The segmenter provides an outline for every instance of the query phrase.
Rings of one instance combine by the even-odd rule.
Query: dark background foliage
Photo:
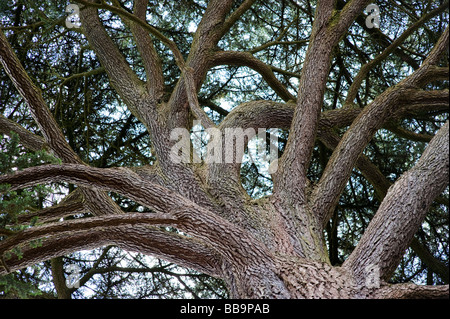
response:
[[[67,29],[65,23],[67,2],[51,0],[34,1],[22,0],[7,0],[0,3],[0,25],[30,76],[41,89],[53,115],[62,129],[70,145],[84,161],[95,167],[136,166],[151,164],[153,160],[149,137],[145,129],[127,109],[114,91],[86,39],[78,29]],[[84,285],[72,292],[72,298],[225,298],[229,295],[221,281],[169,263],[136,253],[123,251],[114,246],[90,251],[83,251],[53,260],[64,265],[75,264],[80,267]],[[271,66],[278,79],[295,95],[311,28],[316,1],[267,0],[257,2],[219,43],[221,50],[250,51],[259,59]],[[379,1],[381,24],[380,29],[368,29],[364,24],[364,15],[357,20],[336,49],[324,101],[324,111],[342,107],[352,79],[363,65],[380,53],[408,27],[445,1],[401,1]],[[424,284],[448,284],[448,188],[431,210],[393,277],[392,282],[412,282]],[[394,123],[397,130],[381,129],[364,152],[392,183],[416,162],[426,145],[427,137],[434,134],[448,118],[448,109]],[[337,266],[350,254],[380,203],[374,189],[356,168],[325,231],[331,262]],[[387,88],[411,73],[433,46],[448,23],[448,10],[428,20],[403,43],[399,52],[392,54],[370,72],[356,98],[361,108]],[[214,121],[219,122],[234,107],[243,102],[261,99],[282,101],[257,72],[245,67],[222,66],[210,70],[199,95],[199,101]],[[188,53],[195,29],[206,7],[204,0],[155,1],[149,0],[148,22],[176,43],[185,57]],[[56,298],[56,293],[52,280],[52,262],[48,261],[0,278],[0,298]],[[22,214],[56,203],[75,186],[62,183],[24,190],[20,195],[10,192],[0,196],[0,226],[4,226]],[[54,161],[52,157],[44,152],[34,153],[23,148],[17,137],[0,136],[0,174]],[[33,132],[40,134],[24,102],[4,72],[0,69],[0,113]],[[126,56],[135,71],[143,77],[145,72],[130,32],[118,17],[108,12],[102,12],[101,16],[107,29]],[[261,197],[271,193],[272,179],[257,163],[244,162],[242,166],[242,183],[252,197]],[[180,74],[167,47],[155,39],[155,46],[162,59],[167,95],[171,92]],[[318,141],[308,176],[315,182],[320,178],[331,152]],[[135,211],[143,208],[126,199],[112,195],[124,210]],[[279,132],[279,149],[282,154],[288,132]],[[129,10],[133,1],[110,1]],[[448,81],[430,84],[435,89],[448,88]],[[399,127],[418,134],[407,136]],[[12,230],[23,228],[28,225],[16,225]]]

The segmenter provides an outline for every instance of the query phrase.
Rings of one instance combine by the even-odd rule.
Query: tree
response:
[[[35,58],[10,47],[22,29],[60,29],[66,18],[55,19],[42,7],[35,7],[41,21],[20,26],[21,14],[16,14],[16,24],[0,33],[0,62],[20,96],[18,104],[25,102],[38,128],[27,129],[6,116],[0,116],[0,131],[5,134],[16,133],[25,148],[53,153],[62,163],[35,166],[0,176],[0,182],[13,191],[48,183],[66,183],[70,193],[62,202],[36,213],[37,223],[19,231],[5,224],[0,244],[2,275],[52,258],[55,271],[59,257],[77,251],[114,245],[123,249],[157,257],[223,280],[233,298],[375,298],[448,297],[448,285],[389,284],[410,246],[432,273],[449,283],[444,263],[415,234],[427,234],[422,225],[439,226],[448,238],[448,70],[448,2],[431,1],[413,5],[402,1],[379,8],[389,35],[374,27],[375,14],[363,15],[371,1],[310,1],[300,4],[295,1],[262,2],[251,0],[182,1],[172,4],[141,0],[119,2],[77,0],[81,28],[70,31],[83,46],[77,75],[56,75],[56,68],[29,66],[45,80],[37,85],[23,66]],[[247,143],[259,129],[281,128],[280,157],[271,163],[270,176],[258,173],[254,164],[241,165],[242,151],[232,148],[232,161],[207,160],[211,154],[216,159],[227,159],[227,147]],[[102,135],[100,117],[108,115],[94,100],[103,98],[90,89],[97,88],[118,95],[120,102],[111,103],[116,109],[125,104],[129,115],[113,149],[93,137]],[[339,221],[358,211],[355,207],[345,208],[346,195],[352,192],[361,204],[377,212],[348,224],[356,238],[347,240]],[[204,158],[196,156],[189,136],[198,120],[211,136]],[[61,117],[70,94],[82,99],[81,107],[74,107],[72,117],[83,115],[84,120],[68,121]],[[120,147],[134,145],[139,156],[127,156],[114,163],[111,154],[120,159]],[[108,75],[105,82],[70,83],[104,72]],[[239,69],[244,68],[257,80],[247,85]],[[229,139],[229,131],[238,129],[247,134]],[[53,96],[51,81],[61,84],[58,96]],[[257,198],[250,197],[248,189],[260,189]],[[66,56],[61,52],[53,55],[56,63]],[[448,245],[436,248],[448,257]],[[94,51],[90,66],[82,61]],[[230,112],[225,106],[227,100],[235,102]],[[137,140],[123,143],[127,133]],[[34,35],[29,32],[27,43],[32,46]],[[110,128],[102,136],[115,136]],[[258,175],[245,181],[245,173]],[[168,12],[180,14],[169,20]],[[397,172],[390,164],[401,164]],[[55,48],[45,47],[49,56]],[[357,176],[358,190],[352,189]],[[9,252],[18,250],[20,258]],[[46,5],[56,10],[51,0]],[[12,31],[8,40],[4,32]],[[399,21],[410,22],[399,27]]]

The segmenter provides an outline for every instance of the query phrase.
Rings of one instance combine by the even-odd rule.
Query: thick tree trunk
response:
[[[78,185],[79,189],[59,205],[34,214],[44,222],[89,210],[94,217],[45,224],[14,233],[4,231],[5,240],[0,241],[0,275],[78,250],[110,245],[159,257],[225,280],[233,298],[399,298],[448,296],[448,287],[391,286],[386,283],[424,218],[432,202],[448,184],[448,121],[431,140],[420,161],[388,190],[385,181],[362,153],[375,132],[384,126],[389,118],[432,105],[436,109],[448,106],[448,91],[424,91],[419,88],[438,78],[448,76],[448,68],[435,66],[448,44],[448,28],[424,62],[413,74],[387,90],[363,109],[347,108],[320,113],[334,48],[354,20],[370,1],[351,0],[340,10],[335,10],[336,1],[318,1],[313,29],[303,68],[296,105],[257,100],[237,106],[217,127],[198,106],[197,93],[209,68],[221,64],[245,65],[259,71],[284,101],[293,97],[266,65],[246,52],[217,52],[216,45],[233,24],[256,1],[246,0],[230,15],[233,0],[211,0],[196,33],[189,56],[185,61],[174,43],[145,22],[146,1],[135,1],[134,14],[102,2],[79,0],[88,7],[80,13],[85,34],[110,78],[111,83],[133,114],[145,125],[151,137],[157,161],[152,167],[98,169],[83,163],[69,146],[36,86],[32,82],[0,31],[0,61],[28,105],[45,138],[40,138],[2,117],[0,131],[11,130],[19,134],[27,147],[34,149],[49,149],[62,160],[62,165],[43,165],[0,177],[0,184],[8,184],[14,190],[42,183],[62,181]],[[227,128],[290,128],[289,140],[274,177],[274,195],[253,201],[242,187],[238,164],[176,163],[170,159],[175,142],[170,137],[174,128],[189,129],[192,114],[207,127],[217,129],[223,137]],[[383,201],[380,208],[357,247],[341,267],[331,266],[325,242],[324,230],[355,165],[373,183]],[[97,14],[98,7],[121,15],[134,35],[149,78],[144,82],[137,77],[105,30]],[[163,101],[164,80],[160,63],[149,33],[157,37],[172,51],[182,74],[169,100]],[[316,137],[335,151],[317,185],[311,185],[306,176]],[[151,213],[123,213],[107,193],[118,193],[150,209]],[[59,281],[58,290],[67,292],[62,285],[62,275],[58,259],[53,259],[54,275]],[[351,126],[340,140],[331,129]],[[9,251],[21,246],[22,258],[18,258]],[[42,240],[42,246],[30,247],[28,243],[38,239]],[[182,234],[165,231],[164,227],[176,227]],[[411,104],[411,96],[425,106]]]

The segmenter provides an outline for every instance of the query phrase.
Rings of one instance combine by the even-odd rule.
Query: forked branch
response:
[[[61,160],[70,163],[81,163],[80,159],[68,144],[42,96],[41,90],[33,83],[5,37],[3,31],[0,31],[0,61],[8,75],[17,89],[28,105],[32,115],[50,148]],[[30,134],[25,134],[26,138]],[[22,130],[17,130],[22,132]]]
[[[423,220],[435,198],[440,195],[448,184],[449,172],[449,122],[447,122],[431,141],[415,166],[400,177],[389,190],[357,246],[348,259],[344,262],[344,267],[349,268],[360,285],[365,277],[365,270],[369,265],[378,267],[381,279],[388,280],[400,261],[405,251]]]
[[[23,67],[21,63],[12,49],[2,31],[0,31],[0,61],[4,67],[8,75],[21,95],[27,103],[35,121],[39,127],[50,150],[64,162],[67,163],[83,164],[82,160],[78,156],[69,145],[56,121],[52,115],[44,99],[40,90],[32,81]],[[121,213],[120,208],[106,194],[102,194],[95,190],[83,190],[88,196],[87,206],[91,209],[92,213],[99,215],[107,213]],[[14,128],[27,139],[31,136],[20,129]]]
[[[111,226],[107,228],[99,227],[92,229],[82,229],[74,224],[76,229],[65,235],[54,234],[41,239],[41,244],[36,247],[32,247],[13,238],[14,244],[20,244],[21,258],[12,257],[7,258],[3,254],[3,261],[6,267],[0,267],[0,275],[60,256],[81,250],[86,250],[108,245],[116,245],[129,251],[138,251],[145,254],[164,259],[182,266],[192,268],[213,276],[220,276],[221,257],[201,241],[195,239],[165,231],[159,228],[141,224],[137,221],[131,222],[132,217],[127,217],[129,224],[124,220],[117,224],[123,224],[119,226]],[[12,242],[1,241],[0,246],[0,253],[5,254],[3,245],[11,246]],[[40,237],[27,235],[31,238]],[[113,219],[122,217],[114,216]],[[92,221],[88,223],[96,223]]]
[[[443,35],[420,68],[408,77],[395,86],[390,88],[381,94],[363,110],[346,132],[329,160],[322,176],[314,192],[313,207],[314,210],[322,221],[322,225],[325,225],[328,221],[348,180],[358,158],[377,130],[381,128],[391,116],[395,115],[397,105],[404,103],[412,89],[416,92],[417,88],[437,77],[432,75],[436,70],[439,73],[442,68],[437,67],[433,64],[438,61],[448,44],[448,27]]]
[[[18,124],[10,120],[1,114],[0,115],[0,133],[8,135],[12,132],[18,135],[20,140],[21,144],[27,148],[34,151],[39,151],[44,150],[48,148],[44,139],[41,137],[27,130]]]
[[[206,241],[220,253],[232,260],[236,258],[236,253],[247,254],[246,247],[253,246],[262,256],[266,256],[267,250],[247,232],[215,214],[180,195],[158,185],[145,180],[130,170],[125,168],[111,169],[101,169],[73,164],[66,164],[62,165],[45,165],[23,170],[15,174],[0,177],[0,184],[9,184],[13,190],[38,184],[57,181],[63,181],[91,188],[119,193],[151,209],[156,213],[163,214],[166,218],[176,222],[176,226],[181,230],[195,237]]]
[[[308,184],[307,173],[315,142],[326,85],[331,65],[333,50],[356,17],[361,13],[368,1],[358,0],[350,1],[339,14],[335,9],[336,2],[325,0],[318,2],[313,26],[304,62],[300,80],[296,107],[285,152],[279,162],[279,169],[274,179],[274,195],[282,198],[290,198],[301,205],[306,203],[306,185]],[[283,192],[288,192],[290,191],[289,196],[284,196]]]

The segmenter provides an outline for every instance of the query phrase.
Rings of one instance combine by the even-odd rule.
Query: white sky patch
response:
[[[188,32],[193,33],[195,33],[197,29],[197,24],[191,21],[188,27]]]
[[[294,87],[298,87],[299,85],[299,79],[295,77],[291,77],[289,80],[289,81]]]
[[[289,92],[293,95],[296,96],[298,92],[297,92],[299,85],[299,79],[295,77],[291,77],[289,80],[290,83],[294,89],[293,89],[290,87],[288,87]]]

